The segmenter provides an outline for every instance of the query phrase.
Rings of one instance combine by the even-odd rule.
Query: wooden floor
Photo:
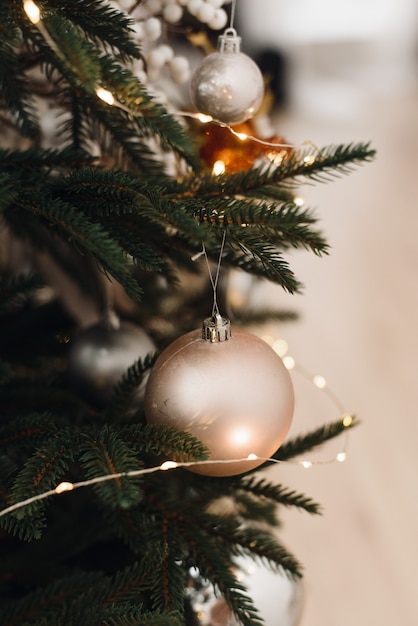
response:
[[[305,287],[303,296],[287,296],[279,290],[264,288],[254,296],[272,300],[281,306],[298,310],[301,321],[270,329],[272,335],[284,337],[296,362],[314,374],[322,374],[347,411],[355,413],[363,423],[350,434],[347,462],[314,466],[308,470],[292,466],[277,466],[270,470],[274,479],[306,493],[323,504],[323,516],[317,517],[286,510],[280,537],[304,565],[302,626],[413,626],[418,624],[418,190],[418,89],[409,88],[391,92],[356,94],[352,100],[324,101],[324,107],[310,107],[308,93],[306,105],[276,116],[275,128],[296,146],[308,139],[318,146],[370,140],[379,153],[375,162],[329,184],[300,188],[307,206],[317,207],[317,213],[332,248],[330,256],[319,259],[307,252],[291,254],[290,263]],[[321,391],[313,391],[310,382],[296,376],[297,412],[292,432],[302,431],[338,417],[338,410]],[[279,584],[271,577],[256,590],[269,626],[289,626],[285,618],[274,618]],[[338,451],[333,443],[314,456],[317,460],[330,458]]]

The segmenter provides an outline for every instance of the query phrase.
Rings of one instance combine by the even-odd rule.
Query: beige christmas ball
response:
[[[294,408],[294,393],[290,376],[281,359],[267,343],[253,334],[240,329],[229,330],[229,322],[223,318],[221,323],[211,323],[212,317],[205,321],[203,330],[196,330],[180,337],[165,349],[152,368],[147,384],[144,403],[146,418],[149,423],[164,424],[192,434],[205,444],[210,451],[210,459],[230,462],[199,464],[191,468],[198,473],[213,476],[228,476],[242,473],[258,466],[280,447],[290,427]],[[246,459],[250,454],[260,458]]]

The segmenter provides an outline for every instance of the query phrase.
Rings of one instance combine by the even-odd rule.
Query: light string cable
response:
[[[119,480],[123,478],[133,478],[178,468],[189,468],[197,465],[201,466],[207,464],[223,464],[240,463],[257,460],[261,462],[280,465],[296,465],[306,469],[316,466],[338,462],[341,463],[345,461],[347,456],[347,447],[348,437],[346,437],[343,448],[334,456],[320,460],[291,460],[282,461],[278,459],[261,457],[253,453],[246,457],[233,459],[216,459],[179,462],[172,460],[167,460],[159,465],[148,468],[101,475],[90,479],[77,482],[62,481],[54,488],[27,498],[0,510],[0,518],[10,514],[20,509],[53,496],[113,480]],[[340,419],[346,435],[353,424],[355,419],[353,415],[344,411],[341,403],[335,395],[328,387],[324,378],[318,375],[313,376],[303,368],[297,367],[293,357],[285,356],[283,361],[288,370],[294,370],[312,382],[316,388],[324,392],[340,412]],[[216,278],[213,281],[216,286]],[[278,341],[283,344],[282,340]],[[203,250],[200,254],[204,254]]]
[[[267,147],[276,148],[294,148],[293,144],[275,142],[262,139],[252,135],[234,130],[230,125],[224,122],[217,120],[211,116],[197,112],[193,112],[181,110],[177,110],[166,114],[171,115],[198,120],[203,124],[208,123],[212,123],[226,129],[233,135],[242,141],[251,141]],[[34,26],[36,26],[53,51],[60,57],[63,62],[66,62],[65,58],[62,56],[58,47],[47,31],[42,22],[42,14],[37,4],[32,0],[24,0],[23,7],[28,18]],[[134,117],[138,116],[138,111],[122,103],[114,96],[112,92],[99,84],[95,90],[96,96],[103,102],[109,106],[113,106],[120,109]],[[231,14],[231,25],[234,21],[236,0],[234,0],[232,5]]]

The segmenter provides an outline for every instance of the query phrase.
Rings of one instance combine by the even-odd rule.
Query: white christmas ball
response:
[[[228,340],[214,343],[203,338],[201,330],[193,331],[179,338],[163,351],[151,371],[147,384],[144,402],[145,413],[148,422],[162,424],[190,433],[203,442],[210,451],[210,459],[226,461],[243,458],[239,462],[199,464],[191,469],[204,475],[223,476],[239,474],[259,466],[264,458],[269,458],[281,445],[290,427],[294,408],[294,394],[290,376],[281,359],[268,344],[256,336],[243,330],[235,329]],[[250,454],[260,458],[246,459]]]
[[[70,350],[68,362],[68,375],[69,381],[74,390],[84,399],[99,407],[105,406],[111,397],[114,388],[128,368],[134,364],[139,358],[144,359],[148,354],[156,351],[155,344],[143,329],[129,322],[122,321],[117,326],[102,322],[82,330],[73,340]],[[136,395],[137,399],[142,400],[144,395],[146,380],[143,380]]]
[[[190,91],[191,100],[198,111],[211,116],[221,122],[232,125],[241,123],[251,118],[258,110],[262,102],[264,94],[264,85],[261,71],[253,60],[239,50],[240,38],[236,36],[235,31],[228,29],[234,33],[228,36],[227,32],[219,37],[218,51],[205,57],[195,71],[191,80]]]

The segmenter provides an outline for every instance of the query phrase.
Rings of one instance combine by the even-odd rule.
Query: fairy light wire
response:
[[[240,132],[235,131],[229,124],[216,119],[209,115],[180,110],[171,113],[180,117],[186,117],[198,120],[203,124],[210,122],[226,129],[234,136],[243,141],[250,141],[271,148],[284,148],[293,149],[294,145],[286,143],[273,142]],[[28,18],[34,26],[36,26],[40,33],[51,48],[64,63],[65,59],[62,55],[57,45],[44,26],[41,12],[37,4],[32,0],[24,0],[23,5],[24,10]],[[115,107],[125,112],[131,116],[138,116],[138,111],[129,106],[120,102],[111,91],[102,85],[98,84],[95,90],[96,96],[103,102],[109,106]],[[236,0],[233,0],[231,10],[231,27],[232,29],[235,16]]]
[[[179,462],[168,460],[157,466],[124,472],[108,474],[75,483],[64,481],[60,483],[54,488],[13,504],[0,511],[1,518],[19,509],[34,503],[65,492],[123,478],[133,478],[171,469],[192,467],[197,465],[214,464],[239,463],[256,460],[273,464],[292,464],[301,466],[307,469],[313,466],[346,461],[347,439],[344,448],[334,457],[323,460],[293,460],[281,461],[276,459],[260,457],[254,454],[250,454],[246,457],[237,459]],[[248,134],[235,131],[230,125],[215,119],[208,115],[179,110],[174,113],[179,116],[193,118],[204,124],[210,122],[225,128],[232,134],[242,141],[251,141],[272,148],[295,148],[292,144],[272,142]],[[36,26],[41,34],[57,55],[61,56],[57,46],[43,25],[40,9],[32,0],[24,0],[23,5],[25,12],[32,24]],[[217,302],[217,287],[226,235],[224,230],[215,277],[212,274],[205,246],[201,246],[203,250],[191,259],[195,260],[204,254],[214,295],[214,300],[212,314],[219,313]],[[96,96],[109,106],[114,106],[132,115],[137,114],[130,108],[118,101],[111,92],[101,85],[96,88]],[[348,430],[354,419],[349,413],[345,413],[341,403],[327,385],[319,388],[331,399],[342,415],[342,424]],[[237,0],[233,0],[231,8],[230,28],[233,28]],[[298,366],[298,370],[301,374],[315,382],[304,369]],[[315,159],[315,154],[304,158]]]
[[[327,386],[319,387],[314,382],[315,376],[310,375],[305,369],[296,365],[291,357],[287,357],[289,366],[293,362],[292,366],[287,368],[298,372],[304,377],[308,378],[318,389],[327,394],[329,398],[341,411],[341,421],[346,433],[344,445],[336,455],[328,458],[316,460],[289,460],[283,461],[279,459],[261,457],[251,452],[247,457],[232,459],[214,459],[179,462],[172,460],[167,460],[157,466],[124,472],[105,474],[87,480],[76,482],[62,481],[54,488],[20,501],[0,510],[0,518],[12,513],[20,509],[53,496],[83,488],[92,486],[113,480],[119,480],[123,478],[135,478],[163,471],[180,468],[188,468],[207,464],[214,465],[249,462],[256,460],[274,465],[295,465],[307,469],[316,466],[332,464],[336,462],[342,463],[347,459],[348,432],[354,421],[353,415],[344,411],[340,402],[333,392]],[[215,279],[211,278],[215,284]]]

